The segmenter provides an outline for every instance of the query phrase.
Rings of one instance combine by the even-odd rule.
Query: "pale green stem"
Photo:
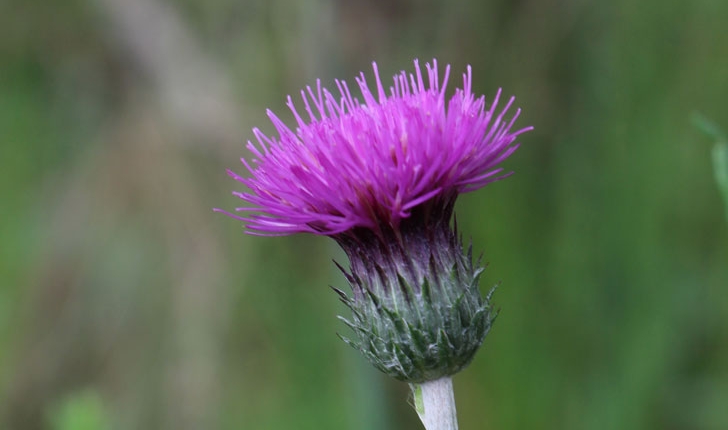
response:
[[[452,381],[452,377],[445,377],[440,379],[419,384],[410,384],[414,398],[415,408],[426,430],[457,430],[458,428],[454,395]]]

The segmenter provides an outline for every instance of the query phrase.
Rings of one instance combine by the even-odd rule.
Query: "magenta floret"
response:
[[[370,91],[362,72],[356,79],[362,94],[362,103],[352,95],[345,81],[335,81],[340,97],[336,97],[318,82],[301,93],[305,114],[297,110],[290,96],[287,103],[298,124],[294,131],[269,110],[268,115],[275,127],[279,138],[265,136],[259,129],[253,129],[258,144],[247,142],[254,156],[250,162],[241,159],[251,174],[247,178],[230,171],[229,175],[248,187],[250,191],[233,193],[251,205],[235,209],[251,214],[241,216],[218,210],[245,222],[248,234],[285,235],[302,232],[333,236],[358,227],[376,230],[383,226],[396,230],[401,220],[410,216],[412,209],[432,199],[472,191],[509,175],[497,166],[518,148],[516,137],[532,127],[511,131],[520,109],[509,119],[503,118],[515,99],[510,97],[504,108],[496,112],[501,90],[489,105],[483,96],[475,98],[471,87],[472,75],[470,65],[463,77],[463,84],[447,102],[445,92],[451,66],[446,66],[443,81],[438,78],[437,61],[426,65],[427,85],[417,60],[414,74],[400,73],[394,77],[394,84],[386,94],[374,62],[375,92]]]

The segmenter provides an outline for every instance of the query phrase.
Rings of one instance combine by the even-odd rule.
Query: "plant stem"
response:
[[[458,428],[453,388],[451,377],[445,377],[440,379],[419,384],[410,384],[414,394],[415,408],[426,430],[457,430]]]

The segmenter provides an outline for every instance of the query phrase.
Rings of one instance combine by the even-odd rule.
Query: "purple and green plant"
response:
[[[492,326],[497,313],[491,301],[492,289],[485,297],[479,291],[479,277],[484,270],[479,261],[473,261],[471,246],[464,247],[453,218],[456,197],[511,175],[499,165],[518,148],[517,137],[533,127],[513,129],[521,110],[507,117],[514,100],[513,96],[499,109],[500,89],[491,102],[473,93],[471,67],[462,75],[463,85],[449,98],[445,95],[451,67],[446,66],[441,80],[436,60],[425,66],[426,77],[416,60],[414,73],[399,72],[387,90],[382,83],[374,62],[375,87],[371,90],[362,72],[356,79],[362,99],[353,96],[346,82],[336,80],[337,97],[318,82],[300,93],[304,109],[296,108],[290,95],[287,103],[297,123],[292,129],[269,109],[268,114],[278,135],[270,137],[256,129],[252,130],[258,142],[247,145],[254,158],[241,160],[250,175],[246,177],[229,170],[230,176],[247,187],[247,191],[233,193],[249,205],[237,208],[237,214],[215,209],[245,223],[247,234],[272,236],[307,233],[332,237],[349,257],[349,269],[340,266],[352,292],[334,289],[352,313],[350,318],[340,317],[355,335],[341,338],[359,351],[379,370],[411,385],[418,414],[427,429],[457,429],[451,377],[469,364]]]

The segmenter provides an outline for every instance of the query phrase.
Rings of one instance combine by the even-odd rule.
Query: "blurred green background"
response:
[[[490,264],[481,287],[503,282],[495,297],[502,313],[473,364],[454,379],[462,429],[728,430],[728,226],[710,163],[712,141],[690,124],[691,113],[701,112],[726,128],[728,121],[728,4],[725,0],[663,1],[520,0],[516,1],[344,0],[5,0],[0,3],[0,411],[0,429],[322,429],[420,429],[404,384],[386,379],[334,335],[346,329],[334,316],[346,312],[326,285],[345,286],[330,260],[346,260],[329,239],[305,235],[274,239],[245,236],[239,223],[210,210],[239,205],[229,191],[242,187],[224,175],[227,167],[243,172],[239,161],[253,125],[271,131],[264,110],[269,107],[286,117],[284,98],[320,77],[327,86],[336,78],[350,79],[376,59],[384,77],[410,67],[413,58],[451,63],[457,76],[468,63],[474,67],[474,89],[490,98],[500,86],[524,109],[519,125],[535,125],[505,166],[517,175],[460,198],[457,210],[461,229]]]

